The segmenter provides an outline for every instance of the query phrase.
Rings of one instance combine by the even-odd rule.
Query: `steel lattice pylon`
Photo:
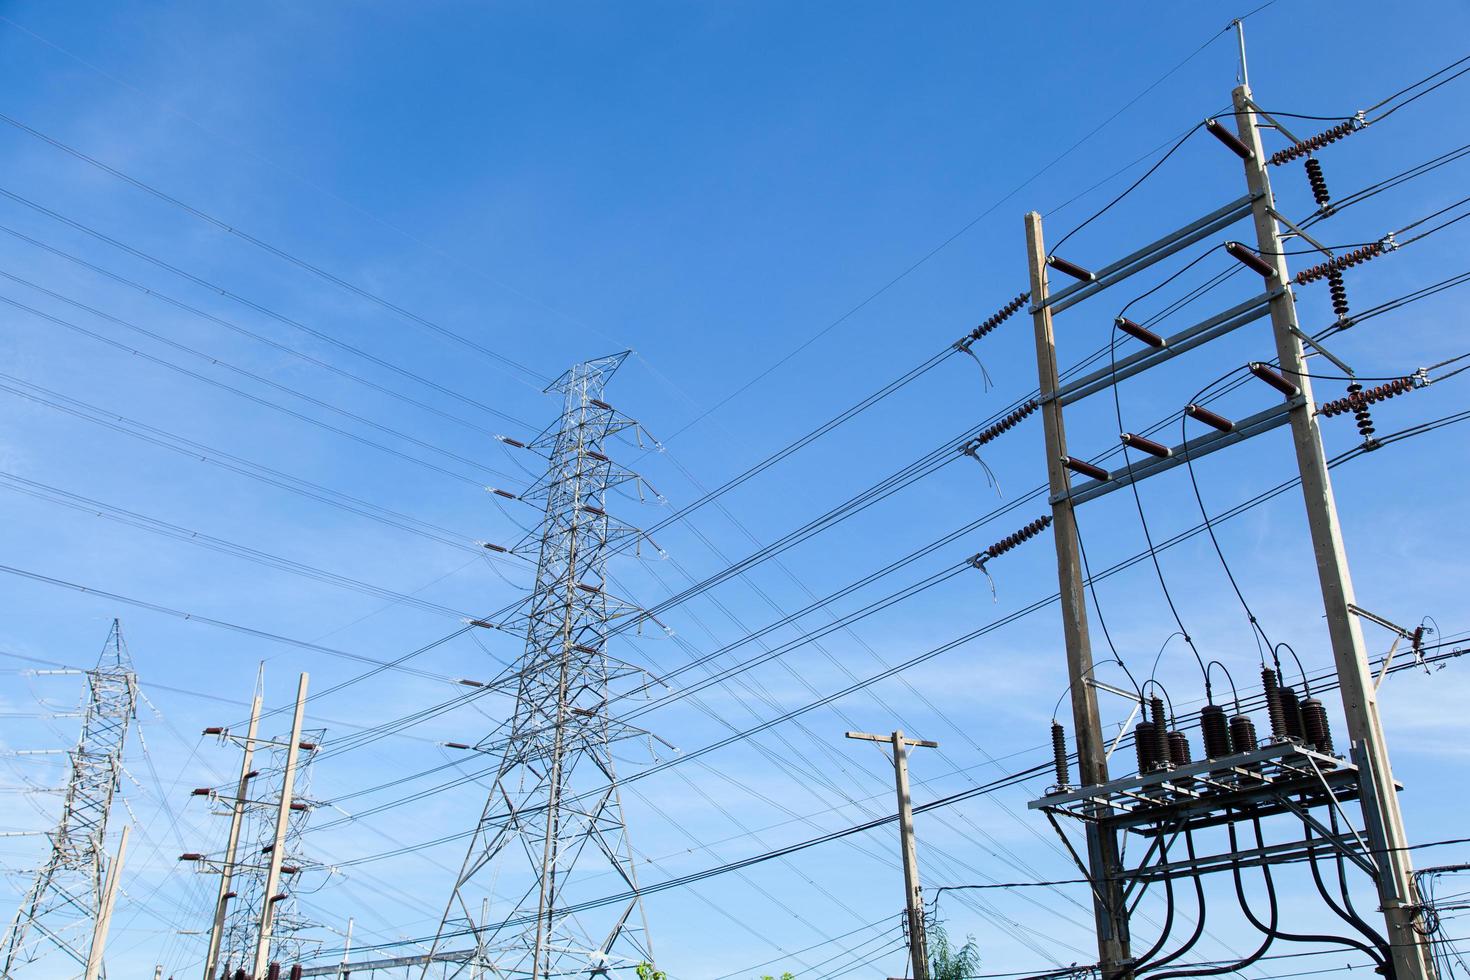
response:
[[[637,426],[602,400],[603,388],[627,353],[577,364],[547,389],[565,395],[560,422],[528,446],[549,456],[546,475],[520,497],[545,502],[542,524],[515,549],[538,554],[535,586],[521,617],[508,626],[524,628],[526,643],[518,673],[517,699],[509,734],[476,746],[501,758],[493,785],[447,907],[425,975],[437,955],[468,945],[473,955],[445,964],[445,975],[526,978],[601,976],[653,960],[611,749],[616,742],[648,735],[613,718],[608,707],[615,685],[643,672],[609,657],[604,647],[610,622],[642,612],[608,594],[604,570],[610,552],[642,535],[636,528],[618,523],[607,514],[606,492],[639,477],[615,465],[604,451],[607,438]],[[633,897],[578,911],[577,904],[622,889]],[[586,888],[578,887],[589,871],[608,872]]]
[[[238,894],[230,903],[222,935],[219,977],[230,977],[242,966],[249,972],[260,933],[260,911],[266,895],[267,866],[284,777],[289,732],[263,744],[266,763],[248,801],[241,839],[242,851],[233,870],[232,887]],[[283,867],[295,870],[283,874],[275,902],[274,924],[270,937],[269,961],[282,963],[285,969],[306,959],[320,947],[322,940],[309,934],[320,926],[301,912],[296,897],[304,874],[320,870],[320,865],[307,859],[300,850],[309,820],[318,803],[309,797],[316,749],[300,754],[295,776]],[[325,729],[304,730],[302,741],[319,748],[325,740]],[[234,801],[220,801],[219,813],[227,814]]]
[[[10,978],[48,953],[61,952],[84,967],[101,900],[108,859],[105,844],[108,817],[122,771],[122,757],[127,734],[135,716],[137,693],[136,676],[118,623],[115,619],[96,669],[86,671],[88,694],[79,741],[70,753],[71,769],[59,822],[49,836],[51,850],[6,933],[3,944],[3,966],[0,977]]]

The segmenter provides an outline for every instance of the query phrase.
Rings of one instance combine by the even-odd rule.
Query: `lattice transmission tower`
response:
[[[318,804],[311,797],[313,764],[325,736],[325,729],[304,730],[299,745],[312,747],[299,753],[294,778],[281,872],[275,894],[268,894],[269,860],[274,844],[275,822],[283,788],[289,733],[272,740],[258,743],[256,759],[264,762],[245,802],[239,854],[234,859],[231,887],[237,896],[229,902],[222,930],[219,962],[223,964],[219,977],[227,978],[243,967],[249,975],[260,935],[260,916],[263,903],[270,901],[274,906],[267,961],[289,965],[302,962],[317,951],[323,941],[311,934],[321,926],[302,912],[297,897],[311,877],[318,877],[322,866],[303,854],[302,844],[310,817]],[[234,797],[214,798],[215,812],[227,816],[234,810]]]
[[[524,630],[525,648],[518,667],[516,704],[508,734],[485,739],[474,748],[502,759],[423,973],[438,961],[449,978],[462,975],[526,978],[605,976],[654,960],[611,750],[616,743],[650,736],[616,719],[609,703],[647,686],[639,669],[608,656],[605,645],[613,623],[646,613],[608,593],[605,567],[610,553],[643,540],[643,532],[608,515],[607,495],[616,486],[641,486],[639,476],[616,465],[605,452],[610,437],[638,427],[602,399],[606,383],[627,356],[627,352],[575,365],[546,390],[565,396],[560,421],[527,444],[503,440],[548,458],[544,476],[520,497],[544,505],[542,521],[513,551],[538,557],[534,588],[520,616],[502,626]],[[629,897],[595,907],[577,906],[620,889]]]
[[[48,836],[51,849],[4,936],[2,977],[9,978],[44,956],[59,952],[78,963],[77,975],[87,964],[89,947],[100,909],[109,858],[105,845],[108,819],[123,769],[122,760],[127,734],[135,718],[137,694],[136,676],[118,621],[114,620],[96,668],[85,672],[88,690],[80,737],[70,753],[70,773],[58,822]]]

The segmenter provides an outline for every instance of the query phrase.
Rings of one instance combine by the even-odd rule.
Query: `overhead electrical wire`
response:
[[[214,294],[230,300],[294,329],[304,332],[326,343],[369,361],[378,366],[505,421],[521,424],[519,420],[494,407],[409,370],[391,360],[375,355],[235,292],[203,278],[40,204],[4,187],[0,187],[0,195],[101,242],[186,280]]]
[[[370,302],[428,329],[501,365],[519,372],[541,385],[548,383],[550,378],[482,344],[426,318],[290,253],[173,196],[6,114],[0,113],[1,121],[166,203],[179,209],[227,234],[234,236],[268,253]]]

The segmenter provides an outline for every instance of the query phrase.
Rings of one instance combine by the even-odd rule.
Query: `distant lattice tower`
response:
[[[527,644],[518,666],[517,700],[509,733],[485,739],[475,748],[502,759],[423,973],[442,962],[447,978],[461,975],[527,978],[626,975],[630,967],[653,960],[611,749],[623,739],[646,738],[647,733],[616,721],[609,707],[617,688],[637,688],[625,679],[644,672],[609,657],[605,644],[610,623],[643,612],[606,591],[605,567],[610,553],[644,534],[608,515],[607,493],[639,478],[610,460],[607,439],[637,426],[602,399],[605,385],[627,353],[577,364],[546,390],[565,395],[560,421],[524,447],[548,457],[545,475],[520,497],[545,504],[541,524],[514,550],[537,555],[537,577],[522,616],[504,627],[523,629]],[[578,908],[578,903],[624,889],[633,896],[612,904]]]
[[[60,952],[84,968],[100,905],[109,857],[105,845],[108,818],[122,772],[122,758],[128,731],[135,718],[137,688],[135,672],[118,621],[114,620],[97,667],[85,672],[89,689],[80,737],[70,756],[70,774],[58,823],[49,834],[50,852],[6,933],[3,944],[3,966],[0,977],[9,978],[46,955]]]
[[[225,920],[220,953],[221,977],[231,976],[243,965],[248,974],[259,934],[260,910],[264,901],[268,862],[284,774],[287,734],[265,744],[259,785],[253,785],[241,838],[241,851],[232,876],[232,887],[237,893]],[[300,848],[315,803],[309,794],[316,748],[298,756],[280,887],[275,901],[274,924],[271,932],[269,961],[283,964],[283,975],[291,965],[304,961],[322,943],[308,934],[321,926],[301,913],[296,895],[305,873],[318,871],[319,865],[306,859]],[[303,730],[302,743],[320,748],[325,730]]]

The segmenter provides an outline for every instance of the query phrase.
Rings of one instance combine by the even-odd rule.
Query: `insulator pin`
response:
[[[1314,157],[1308,157],[1305,161],[1305,168],[1315,201],[1320,207],[1324,207],[1330,203],[1330,196],[1319,160]]]
[[[289,975],[289,980],[302,980],[303,974],[303,968],[299,963],[292,966]]]
[[[1172,456],[1172,449],[1138,434],[1123,432],[1120,437],[1123,444],[1159,458],[1168,458]]]
[[[1164,339],[1154,332],[1132,320],[1125,317],[1120,316],[1115,319],[1115,324],[1119,330],[1139,340],[1149,346],[1160,349],[1166,345]]]
[[[1270,278],[1276,273],[1276,269],[1258,254],[1239,242],[1231,241],[1225,243],[1225,251],[1248,268],[1266,278]]]
[[[1346,397],[1323,403],[1318,409],[1319,414],[1330,417],[1351,411],[1356,413],[1359,408],[1403,394],[1415,389],[1413,378],[1407,377],[1393,380],[1370,389],[1360,389],[1354,392],[1354,385],[1349,385],[1349,393]]]
[[[1224,432],[1232,432],[1235,426],[1234,422],[1207,409],[1197,404],[1191,403],[1185,407],[1185,414],[1218,430]]]
[[[1258,378],[1277,390],[1288,398],[1296,397],[1300,392],[1299,387],[1266,364],[1259,362],[1249,362],[1248,367],[1249,371]]]
[[[1213,118],[1205,120],[1205,127],[1210,133],[1233,153],[1243,160],[1249,160],[1253,158],[1254,154],[1251,148]]]
[[[1351,134],[1361,128],[1363,124],[1356,118],[1339,124],[1321,133],[1272,154],[1267,161],[1272,165],[1280,165],[1314,152]]]
[[[1096,274],[1074,263],[1054,255],[1047,257],[1046,261],[1048,265],[1069,276],[1084,282],[1091,282],[1096,281]]]
[[[1253,721],[1248,715],[1238,714],[1230,718],[1229,729],[1232,747],[1235,753],[1252,752],[1258,748],[1258,739]]]
[[[1068,455],[1063,460],[1064,467],[1072,471],[1104,482],[1110,479],[1110,473],[1106,470],[1091,463]]]
[[[1301,701],[1300,706],[1305,740],[1314,750],[1327,754],[1333,754],[1333,748],[1328,717],[1323,703],[1315,698],[1309,697]]]
[[[973,456],[979,447],[992,441],[1015,426],[1035,412],[1039,405],[1037,400],[1031,399],[995,423],[985,429],[962,447],[962,452]]]
[[[1228,720],[1224,708],[1213,704],[1209,704],[1202,708],[1200,717],[1203,747],[1206,758],[1213,760],[1223,758],[1231,754],[1231,739]]]
[[[1054,721],[1051,726],[1051,735],[1056,786],[1059,792],[1069,786],[1069,774],[1067,752],[1064,727],[1059,723]]]
[[[1341,270],[1365,263],[1383,254],[1387,249],[1385,242],[1379,241],[1358,248],[1296,273],[1292,280],[1301,286],[1321,279]]]
[[[280,964],[277,962],[271,962],[268,967],[267,976],[267,980],[280,980]]]

